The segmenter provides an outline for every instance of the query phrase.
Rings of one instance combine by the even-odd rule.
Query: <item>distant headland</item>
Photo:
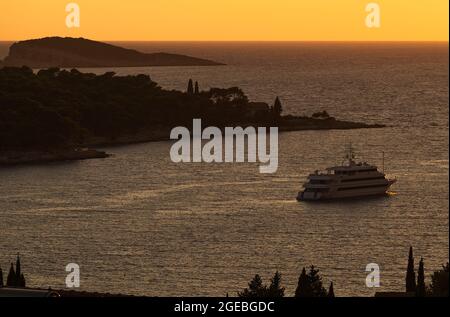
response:
[[[145,53],[105,43],[82,38],[76,38],[48,37],[46,38],[29,40],[17,42],[11,45],[8,56],[2,61],[0,61],[0,66],[11,66],[16,67],[27,66],[33,68],[41,68],[58,67],[62,68],[85,67],[93,68],[100,67],[134,67],[157,66],[218,66],[223,64],[216,62],[184,55],[165,53]]]

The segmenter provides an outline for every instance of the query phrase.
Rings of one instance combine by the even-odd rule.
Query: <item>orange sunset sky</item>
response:
[[[99,40],[143,40],[220,41],[224,40],[239,41],[377,41],[448,41],[448,14],[449,4],[448,0],[380,0],[376,1],[348,0],[128,0],[78,0],[74,1],[54,0],[0,0],[0,41],[29,39],[55,35],[61,36],[84,37]],[[381,27],[377,29],[365,27],[365,6],[371,2],[379,3],[381,10]],[[69,29],[65,23],[66,16],[65,5],[71,2],[79,4],[81,11],[81,27]]]

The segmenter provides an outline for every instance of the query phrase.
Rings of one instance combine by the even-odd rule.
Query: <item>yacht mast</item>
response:
[[[350,166],[351,165],[352,165],[353,160],[355,157],[353,151],[352,143],[349,143],[347,150],[347,154],[346,156],[348,160]]]

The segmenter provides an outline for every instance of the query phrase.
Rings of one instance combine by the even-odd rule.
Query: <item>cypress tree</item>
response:
[[[189,79],[187,91],[188,94],[193,94],[194,92],[193,82],[192,79]]]
[[[406,292],[415,292],[416,290],[416,279],[414,265],[414,263],[413,250],[412,245],[409,250],[409,255],[407,268],[406,279]]]
[[[424,269],[424,262],[422,257],[419,263],[419,266],[417,278],[417,283],[416,296],[420,297],[424,297],[426,294],[425,278]]]
[[[299,278],[297,287],[295,293],[295,297],[312,297],[312,291],[310,283],[309,283],[305,268],[304,267]]]
[[[16,286],[24,288],[26,287],[26,283],[25,278],[23,274],[21,274],[19,280],[18,285]]]
[[[281,114],[283,110],[282,107],[279,97],[277,96],[274,103],[273,110],[276,117],[280,117]]]
[[[15,285],[17,278],[16,279],[16,274],[15,272],[13,263],[11,263],[10,269],[7,278],[7,286],[12,287],[17,286]]]
[[[15,286],[20,286],[21,282],[21,278],[22,274],[21,269],[20,257],[18,254],[16,261],[16,268],[15,272],[16,278]]]
[[[196,80],[195,85],[194,94],[199,94],[199,85],[197,81]]]
[[[330,297],[335,297],[334,290],[333,282],[331,282],[330,285],[327,296]]]

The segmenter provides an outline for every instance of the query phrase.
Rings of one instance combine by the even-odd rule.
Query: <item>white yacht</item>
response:
[[[297,200],[302,201],[313,201],[333,199],[349,198],[380,195],[385,195],[392,184],[396,183],[396,179],[387,179],[384,173],[384,167],[382,172],[378,171],[378,168],[365,162],[356,162],[351,145],[347,155],[347,163],[337,166],[328,168],[323,172],[316,171],[315,173],[308,176],[308,181],[303,185],[304,190],[298,193]],[[383,166],[384,164],[384,154],[383,156]]]

